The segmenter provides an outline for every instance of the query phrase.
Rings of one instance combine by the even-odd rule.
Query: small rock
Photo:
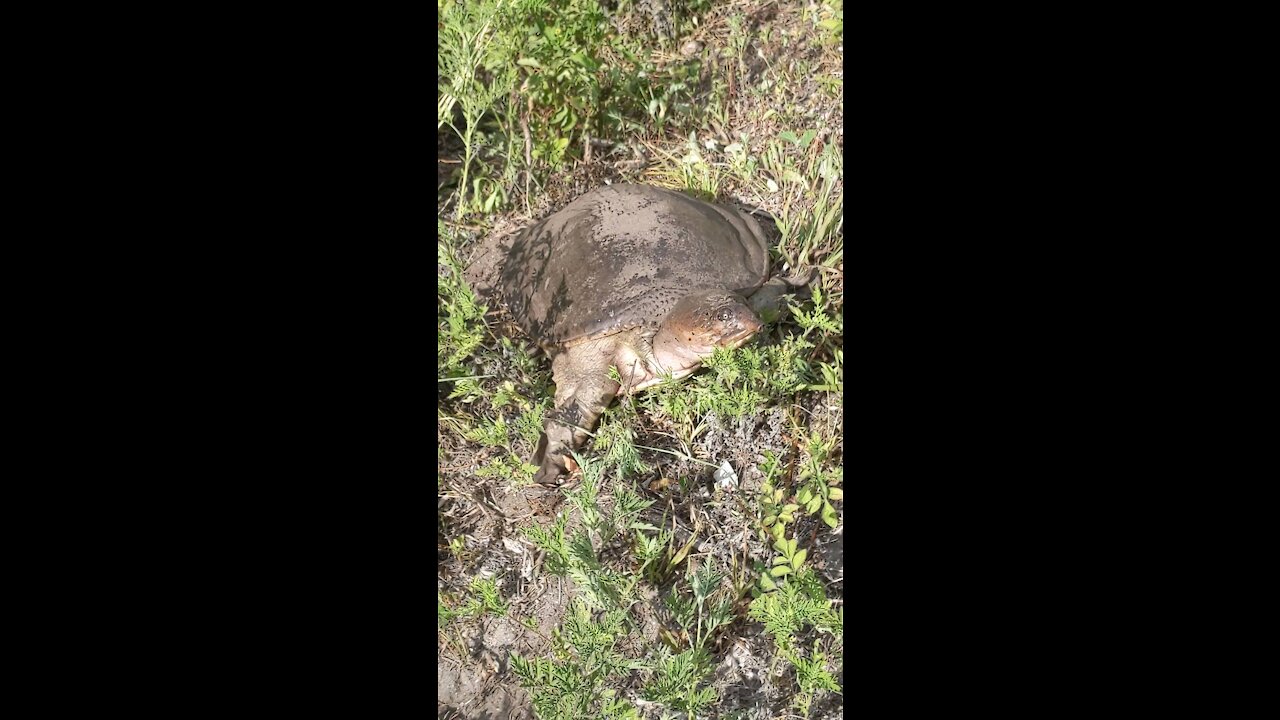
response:
[[[715,471],[714,475],[717,485],[722,489],[728,491],[737,489],[738,485],[738,478],[732,467],[727,460],[722,462],[721,466]]]
[[[683,56],[690,57],[700,52],[703,48],[705,44],[691,39],[682,45],[680,51]]]

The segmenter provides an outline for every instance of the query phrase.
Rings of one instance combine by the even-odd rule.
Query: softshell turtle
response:
[[[703,202],[673,191],[645,185],[612,185],[594,189],[516,236],[494,288],[509,307],[513,318],[551,357],[556,394],[532,463],[540,466],[535,481],[550,485],[565,470],[569,451],[583,444],[606,407],[618,393],[638,392],[667,378],[681,378],[695,371],[716,347],[739,347],[763,326],[757,313],[774,304],[782,294],[807,283],[802,279],[768,279],[770,266],[768,243],[756,219],[739,209]],[[609,377],[610,366],[617,368],[622,385]]]

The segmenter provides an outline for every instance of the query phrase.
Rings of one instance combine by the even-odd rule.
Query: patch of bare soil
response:
[[[440,500],[440,517],[449,519],[448,535],[465,539],[461,558],[451,557],[443,538],[439,538],[438,592],[457,597],[465,595],[471,577],[496,578],[501,596],[509,603],[505,616],[484,615],[478,620],[456,621],[440,631],[438,642],[438,717],[489,720],[532,717],[526,692],[514,683],[508,667],[511,653],[537,657],[549,654],[549,635],[562,621],[571,596],[561,580],[539,575],[540,561],[532,545],[522,539],[518,527],[529,522],[546,522],[554,516],[558,502],[543,492],[510,492],[481,480],[470,496],[447,495]],[[536,620],[536,628],[527,627],[519,621],[528,617]]]
[[[564,617],[570,595],[559,583],[538,583],[524,591],[520,601],[512,606],[505,617],[489,617],[475,624],[456,624],[442,632],[438,658],[438,716],[484,720],[533,719],[527,692],[512,681],[508,666],[511,653],[537,657],[550,653],[548,638]],[[518,623],[518,618],[531,617],[538,621],[536,631]]]

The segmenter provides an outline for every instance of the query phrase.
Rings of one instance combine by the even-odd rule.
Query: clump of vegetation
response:
[[[700,717],[717,702],[718,694],[714,689],[706,686],[705,680],[711,670],[708,654],[703,650],[690,649],[674,654],[664,648],[658,651],[657,661],[652,664],[651,676],[642,692],[645,699],[662,704],[670,708],[683,711],[689,720]]]
[[[693,123],[701,111],[695,99],[701,69],[698,58],[656,63],[645,49],[646,37],[620,32],[610,18],[633,11],[625,4],[609,13],[599,0],[470,0],[466,2],[440,1],[438,109],[438,129],[448,128],[462,144],[462,160],[456,187],[454,214],[489,213],[507,206],[522,174],[525,192],[570,161],[591,158],[594,140],[606,139],[605,145],[625,147],[627,135],[661,133],[670,125]],[[675,3],[685,12],[696,11],[697,3]]]
[[[596,551],[597,544],[631,528],[633,519],[646,505],[635,493],[621,494],[622,502],[616,504],[614,513],[603,511],[598,502],[599,464],[577,456],[584,472],[581,483],[576,489],[565,492],[569,505],[576,510],[583,528],[567,533],[568,514],[561,513],[548,529],[533,525],[525,529],[526,538],[546,554],[545,567],[549,573],[570,579],[585,602],[592,608],[599,609],[618,607],[633,597],[639,578],[633,573],[609,566],[601,560]]]
[[[486,329],[484,318],[487,308],[481,304],[462,277],[462,266],[455,252],[451,233],[442,221],[438,221],[438,266],[438,364],[442,380],[462,380],[467,373],[465,363],[476,351],[485,337]],[[460,396],[475,388],[474,384],[454,391],[454,396]]]
[[[638,710],[609,687],[610,681],[620,678],[628,671],[630,664],[618,651],[619,643],[628,633],[624,612],[616,610],[593,615],[586,603],[575,601],[561,629],[553,634],[553,658],[527,658],[515,653],[510,658],[512,671],[521,686],[529,690],[537,717],[547,720],[576,720],[589,717],[601,717],[610,720],[634,720],[639,718]]]
[[[790,574],[787,580],[770,592],[762,594],[753,600],[749,612],[751,618],[761,623],[774,641],[776,663],[779,658],[785,660],[794,672],[800,689],[794,700],[794,706],[806,717],[816,693],[820,690],[839,692],[840,688],[827,668],[829,657],[819,649],[821,644],[815,640],[809,653],[801,652],[798,640],[807,629],[815,629],[837,639],[843,636],[843,612],[834,609],[820,582],[810,569],[802,567],[798,573]],[[794,551],[794,544],[784,545],[784,553],[789,549]],[[786,565],[791,568],[791,558]]]

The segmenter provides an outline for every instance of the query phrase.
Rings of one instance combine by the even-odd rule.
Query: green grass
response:
[[[553,173],[590,154],[593,140],[620,141],[638,133],[649,135],[698,123],[703,110],[695,99],[702,63],[696,58],[658,63],[650,57],[649,44],[656,39],[652,34],[619,32],[609,20],[604,5],[596,0],[440,0],[438,130],[448,129],[462,143],[461,170],[445,202],[452,203],[454,217],[460,220],[470,214],[487,214],[509,206],[514,196],[533,192]],[[706,2],[670,2],[686,19]]]
[[[782,697],[771,711],[808,717],[840,690],[843,614],[823,584],[843,571],[815,565],[817,551],[809,542],[837,526],[843,502],[844,437],[822,409],[843,400],[843,163],[832,126],[814,110],[839,108],[844,94],[835,48],[843,42],[841,1],[778,6],[772,20],[749,14],[740,4],[705,0],[668,0],[669,16],[656,24],[630,0],[441,0],[437,130],[446,133],[451,175],[438,196],[438,386],[440,518],[449,518],[437,611],[443,652],[466,666],[471,642],[504,621],[526,635],[510,650],[507,683],[522,685],[538,718],[703,718],[727,701],[715,670],[735,645],[751,644],[768,663],[767,690]],[[642,147],[649,164],[629,179],[677,188],[709,200],[736,198],[773,213],[780,236],[773,260],[781,272],[820,267],[811,296],[792,298],[753,344],[716,353],[692,377],[614,402],[577,458],[580,468],[551,509],[495,512],[495,500],[522,496],[536,469],[529,463],[554,391],[548,362],[476,297],[462,276],[471,245],[504,217],[521,223],[536,200],[583,169],[629,158]],[[725,429],[750,428],[765,416],[783,418],[777,436],[747,436],[745,453],[763,458],[756,469],[725,455]],[[566,612],[547,637],[526,602],[545,583],[557,584]],[[523,547],[536,559],[536,582],[525,582],[523,565],[485,562]],[[728,459],[741,484],[731,491],[710,482],[712,470]],[[474,543],[481,518],[504,529],[502,542]],[[690,56],[677,51],[688,38],[706,46]]]
[[[549,573],[569,578],[578,593],[570,614],[556,634],[552,658],[512,654],[512,667],[521,684],[530,690],[540,718],[574,718],[583,713],[614,713],[626,718],[634,708],[609,689],[632,676],[642,684],[641,697],[696,719],[717,701],[718,693],[705,682],[714,668],[712,652],[717,637],[735,625],[737,604],[747,586],[732,576],[736,569],[717,566],[711,559],[695,567],[686,561],[690,544],[672,555],[671,535],[635,521],[650,503],[624,484],[614,488],[612,512],[602,508],[598,490],[599,464],[583,456],[584,483],[568,493],[568,509],[548,529],[532,525],[525,534],[545,555],[544,566]],[[843,614],[835,609],[813,571],[806,565],[807,553],[793,537],[774,544],[779,555],[762,575],[768,587],[757,586],[747,615],[772,637],[774,664],[787,666],[798,684],[792,705],[805,714],[819,691],[838,691],[828,667],[833,646],[839,653]],[[638,648],[632,608],[641,601],[639,587],[645,582],[665,588],[660,603],[670,621],[657,646]],[[594,548],[626,533],[635,532],[635,557],[641,564],[605,560]],[[801,650],[800,639],[813,637],[809,650]],[[570,521],[579,521],[581,530],[567,531]],[[659,575],[646,572],[650,566],[667,570]]]

